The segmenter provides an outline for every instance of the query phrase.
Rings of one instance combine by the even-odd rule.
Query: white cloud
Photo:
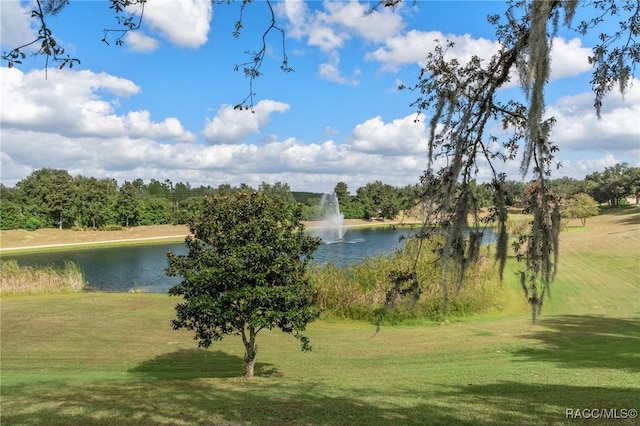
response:
[[[158,31],[171,42],[181,47],[198,48],[207,42],[211,19],[213,13],[211,0],[152,0],[145,5],[144,14],[144,24]]]
[[[29,5],[21,6],[21,2],[17,0],[2,0],[0,3],[0,43],[7,51],[14,48],[32,41],[37,38],[36,32],[31,25],[31,13],[32,7]]]
[[[427,147],[427,137],[425,125],[422,121],[415,122],[415,114],[411,114],[403,118],[394,120],[390,123],[384,123],[380,116],[367,120],[363,123],[356,126],[352,135],[352,145],[356,150],[369,153],[376,153],[388,155],[397,155],[418,154],[426,157]]]
[[[612,92],[603,100],[602,117],[598,120],[593,105],[593,93],[589,92],[560,98],[555,104],[547,108],[547,114],[556,118],[557,122],[553,129],[552,137],[561,149],[571,149],[577,151],[596,150],[619,151],[627,151],[640,149],[640,96],[640,92],[632,89],[640,84],[640,80],[635,79],[631,82],[633,86],[624,97],[617,91]]]
[[[297,39],[307,38],[307,44],[317,47],[327,54],[328,60],[319,66],[318,75],[323,79],[343,84],[357,84],[357,77],[360,71],[355,69],[353,77],[345,77],[339,68],[340,58],[339,51],[344,48],[347,42],[354,37],[359,37],[368,43],[378,43],[399,32],[404,25],[400,14],[386,9],[369,14],[369,6],[354,0],[348,1],[324,1],[322,10],[312,11],[302,2],[294,0],[288,0],[278,5],[278,13],[289,22],[288,35]]]
[[[176,118],[170,117],[161,122],[152,122],[148,111],[134,111],[124,115],[116,115],[114,106],[119,98],[127,98],[138,93],[141,89],[129,80],[102,73],[97,74],[90,71],[77,71],[49,69],[47,80],[43,78],[41,71],[32,71],[26,74],[17,69],[0,68],[0,76],[3,82],[0,89],[5,107],[0,111],[0,123],[3,128],[14,128],[37,132],[46,132],[72,137],[88,136],[111,137],[127,136],[132,137],[148,137],[181,141],[195,141],[195,135],[185,130]],[[110,101],[103,99],[108,93],[115,97]],[[98,91],[104,92],[103,96],[97,95]]]
[[[427,54],[432,51],[439,44],[444,45],[447,40],[454,42],[454,47],[449,49],[447,54],[451,58],[457,58],[463,63],[467,61],[474,55],[480,55],[485,58],[489,58],[493,54],[497,52],[500,46],[497,42],[482,38],[476,39],[467,34],[463,35],[444,34],[439,31],[429,31],[411,30],[403,34],[388,38],[383,46],[366,55],[366,59],[380,62],[385,70],[396,71],[402,66],[412,64],[424,65]]]
[[[127,33],[126,42],[125,44],[129,50],[136,52],[152,52],[158,49],[159,45],[157,40],[145,34],[139,30]]]
[[[233,144],[241,141],[251,133],[259,133],[260,129],[269,123],[269,115],[273,112],[286,112],[290,106],[284,103],[271,100],[262,100],[255,105],[253,111],[245,110],[237,110],[228,105],[222,107],[214,118],[206,121],[203,134],[208,142],[214,144]]]
[[[398,33],[404,26],[403,20],[399,10],[393,11],[386,8],[369,13],[370,4],[352,0],[347,2],[325,1],[324,5],[326,12],[317,13],[316,20],[343,29],[349,33],[354,33],[366,41],[371,42],[380,42]]]
[[[275,4],[275,9],[279,16],[283,16],[288,20],[289,24],[287,33],[291,37],[298,39],[302,38],[307,32],[306,28],[308,23],[309,10],[305,2],[297,0],[286,0]]]
[[[367,54],[366,59],[380,62],[384,70],[396,72],[400,67],[410,64],[424,66],[427,54],[435,49],[437,44],[444,45],[446,41],[452,41],[455,45],[447,50],[447,57],[456,58],[463,64],[469,61],[474,55],[487,60],[500,49],[500,44],[496,41],[483,38],[474,38],[468,34],[461,35],[449,34],[444,34],[439,31],[429,31],[411,30],[403,34],[386,39],[384,45]],[[568,41],[559,37],[553,40],[551,55],[551,80],[557,80],[578,75],[591,70],[591,66],[588,61],[588,57],[591,53],[591,49],[583,47],[580,39],[575,38]]]
[[[568,77],[572,77],[590,71],[592,67],[588,60],[588,56],[592,54],[591,49],[582,46],[581,40],[577,38],[567,41],[563,38],[555,38],[552,43],[551,58],[551,73],[550,80],[557,80]]]
[[[137,139],[126,137],[109,138],[83,137],[72,138],[59,135],[11,129],[2,129],[2,182],[11,186],[26,176],[32,170],[44,167],[62,168],[67,170],[73,175],[79,174],[97,177],[110,177],[120,180],[130,180],[140,177],[146,180],[150,178],[189,182],[193,185],[218,185],[224,183],[238,184],[245,183],[256,187],[263,181],[271,182],[280,181],[289,183],[294,190],[329,191],[340,181],[347,181],[353,189],[375,180],[380,180],[398,186],[416,182],[424,166],[422,155],[414,156],[410,155],[390,157],[372,153],[358,152],[348,145],[338,144],[330,140],[323,143],[306,145],[293,138],[268,143],[263,145],[237,144],[208,145],[196,144],[171,144],[145,138]]]
[[[330,52],[328,61],[319,65],[318,74],[322,79],[346,85],[358,86],[359,82],[358,78],[361,73],[359,69],[355,69],[351,77],[342,76],[339,67],[340,58],[337,52]]]

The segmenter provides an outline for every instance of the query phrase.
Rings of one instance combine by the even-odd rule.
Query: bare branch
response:
[[[47,2],[44,9],[40,0],[36,0],[37,9],[32,10],[31,17],[35,18],[39,21],[40,27],[37,38],[30,42],[15,48],[8,52],[3,52],[0,59],[8,62],[8,67],[12,68],[17,64],[21,64],[26,55],[23,50],[30,46],[39,44],[39,48],[34,55],[45,55],[45,78],[47,75],[49,60],[56,62],[61,69],[67,66],[71,69],[75,63],[79,64],[80,60],[76,58],[72,58],[68,55],[64,56],[65,51],[63,47],[59,45],[53,37],[52,32],[46,24],[45,17],[47,13],[54,14],[58,13],[68,2],[64,0]]]

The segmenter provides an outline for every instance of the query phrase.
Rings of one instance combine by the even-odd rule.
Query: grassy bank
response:
[[[500,310],[460,322],[427,327],[383,327],[379,333],[368,323],[336,320],[313,323],[308,331],[314,351],[302,354],[295,339],[277,332],[261,332],[255,380],[240,380],[243,373],[242,344],[237,337],[214,343],[210,350],[198,350],[190,333],[172,331],[170,324],[176,299],[156,294],[79,294],[2,298],[1,424],[106,425],[118,424],[341,425],[448,425],[577,424],[577,420],[566,418],[567,409],[618,409],[640,409],[640,359],[638,348],[640,337],[640,275],[636,267],[640,246],[640,210],[608,215],[588,220],[586,228],[571,227],[561,238],[562,253],[558,277],[540,321],[532,327],[526,304],[513,274],[507,274],[504,288],[507,304]],[[590,419],[591,424],[637,424],[638,419],[600,419]]]

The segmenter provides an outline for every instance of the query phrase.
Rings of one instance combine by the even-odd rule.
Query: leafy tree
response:
[[[50,226],[57,226],[61,229],[65,224],[70,225],[75,213],[74,197],[75,193],[73,179],[66,170],[43,168],[33,172],[25,179],[17,183],[16,188],[21,204],[24,208],[27,215],[35,218],[39,222],[43,222],[45,227]]]
[[[635,198],[635,204],[638,205],[640,204],[640,167],[632,167],[629,169],[630,187],[632,194]]]
[[[563,210],[563,215],[568,218],[575,218],[580,219],[583,227],[586,225],[587,218],[599,215],[598,204],[592,197],[585,193],[580,193],[575,195],[568,200],[564,209]]]
[[[549,181],[549,187],[552,192],[560,197],[567,198],[584,191],[584,187],[583,182],[569,177],[564,176],[564,177],[552,180]]]
[[[194,331],[199,347],[205,347],[229,334],[240,334],[245,348],[245,378],[253,377],[257,350],[256,337],[261,330],[277,328],[298,338],[304,351],[310,349],[308,339],[302,334],[307,324],[318,318],[319,312],[314,308],[317,294],[310,284],[306,267],[320,243],[319,239],[307,235],[300,220],[300,209],[260,192],[246,193],[241,192],[232,197],[215,196],[204,198],[204,208],[188,223],[192,235],[185,239],[188,255],[168,255],[168,275],[183,277],[182,282],[170,289],[169,294],[184,297],[176,307],[177,318],[173,322],[174,329],[184,328]]]
[[[151,225],[166,224],[171,222],[172,214],[172,205],[167,199],[163,198],[143,198],[140,207],[139,225]]]
[[[377,181],[367,184],[363,187],[357,189],[357,200],[365,207],[365,218],[381,217],[389,219],[395,218],[399,214],[398,199],[398,193],[394,187],[380,181]]]
[[[636,191],[637,185],[633,178],[634,175],[633,168],[629,168],[627,163],[620,163],[613,166],[605,168],[604,172],[596,172],[586,176],[584,180],[594,182],[590,186],[591,194],[596,201],[600,203],[608,203],[614,206],[619,206],[621,202],[626,196],[631,195]]]
[[[4,184],[0,183],[0,229],[4,230],[17,229],[23,228],[25,220],[18,198],[17,192],[14,188],[6,187]]]
[[[505,205],[510,206],[516,206],[521,205],[523,201],[523,197],[526,185],[523,181],[505,180],[501,185],[501,189],[504,194],[504,201]]]
[[[117,184],[115,180],[107,178],[101,179],[97,179],[94,177],[88,177],[79,176],[75,179],[77,187],[75,194],[76,206],[76,220],[80,226],[89,226],[93,228],[98,228],[108,224],[112,224],[117,221],[115,208],[117,199]]]
[[[133,183],[126,180],[121,186],[118,193],[116,205],[117,212],[127,228],[132,224],[135,224],[140,214],[140,196],[139,189],[135,187]]]
[[[25,227],[25,219],[21,212],[21,209],[19,204],[13,201],[1,199],[3,200],[0,204],[0,229],[4,230],[19,229]]]
[[[287,183],[277,182],[273,184],[268,183],[263,181],[258,187],[258,191],[264,193],[271,198],[275,198],[281,200],[285,204],[295,205],[297,203]]]
[[[341,208],[346,208],[349,203],[351,202],[351,198],[349,192],[347,184],[344,182],[338,182],[334,188],[334,192],[338,200],[338,202]]]

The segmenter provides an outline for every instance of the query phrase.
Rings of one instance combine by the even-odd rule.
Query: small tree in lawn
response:
[[[208,348],[211,343],[231,334],[240,335],[245,347],[246,379],[253,376],[257,349],[256,337],[260,330],[278,328],[299,338],[303,351],[310,350],[309,340],[301,334],[307,325],[319,316],[319,311],[315,308],[317,296],[309,281],[306,267],[320,243],[319,239],[306,234],[301,219],[301,209],[259,192],[237,194],[231,197],[205,197],[202,208],[188,223],[192,235],[185,239],[188,255],[168,255],[167,275],[183,277],[182,282],[169,290],[170,295],[183,296],[183,301],[176,305],[177,318],[173,322],[173,329],[185,328],[193,331],[200,347]]]
[[[585,193],[578,193],[569,199],[564,213],[569,218],[577,218],[581,220],[582,227],[586,225],[586,219],[590,217],[597,216],[599,213],[598,203],[589,195]]]

